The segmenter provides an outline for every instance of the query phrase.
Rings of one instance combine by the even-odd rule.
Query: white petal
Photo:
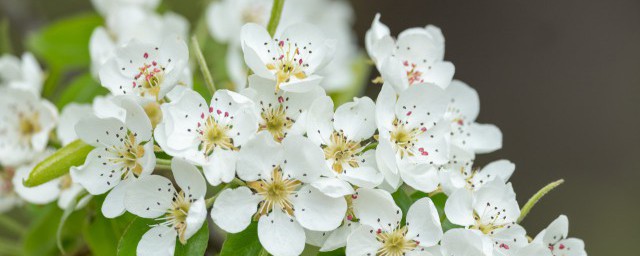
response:
[[[287,215],[279,209],[274,209],[269,215],[263,216],[259,219],[258,226],[258,238],[263,247],[271,254],[281,256],[295,256],[301,254],[305,246],[305,234],[303,229],[298,222]]]
[[[568,227],[569,225],[567,216],[561,215],[557,218],[545,229],[545,233],[542,240],[543,244],[547,245],[550,244],[554,244],[563,239],[567,238],[568,234]]]
[[[520,214],[520,209],[516,200],[511,183],[505,184],[500,180],[492,180],[481,188],[474,194],[475,198],[474,203],[474,211],[479,214],[480,219],[483,224],[491,223],[496,225],[507,224],[516,221]]]
[[[317,88],[321,82],[323,78],[317,75],[312,75],[300,80],[293,80],[293,79],[289,82],[283,83],[280,85],[280,89],[286,92],[297,93],[303,93],[311,91]]]
[[[392,188],[397,189],[401,184],[400,175],[398,169],[397,163],[396,154],[391,145],[389,141],[385,139],[381,139],[377,147],[375,152],[376,156],[377,165],[380,171],[384,176],[385,180]]]
[[[75,127],[79,120],[91,114],[92,112],[92,108],[89,104],[84,104],[70,103],[64,107],[60,116],[59,124],[56,130],[56,134],[64,146],[79,138],[76,134]]]
[[[328,196],[336,198],[341,197],[355,193],[355,191],[349,183],[338,178],[325,178],[323,177],[310,184],[321,192]]]
[[[479,96],[475,89],[474,89],[465,83],[459,80],[453,80],[449,86],[446,89],[445,93],[447,98],[449,98],[450,105],[450,109],[455,109],[457,114],[461,115],[463,119],[467,122],[474,122],[479,114],[480,108]]]
[[[445,62],[440,62],[430,65],[430,69],[427,70],[423,75],[425,83],[430,83],[435,84],[444,89],[449,86],[453,78],[455,71],[455,67],[452,62],[444,61]]]
[[[235,172],[238,154],[239,153],[235,151],[216,149],[209,157],[209,162],[203,166],[203,171],[205,176],[207,180],[212,186],[216,186],[223,182],[226,183],[230,182],[235,176]]]
[[[161,140],[166,142],[159,145],[167,152],[175,151],[179,151],[187,149],[198,143],[198,135],[196,131],[198,125],[202,120],[204,116],[208,111],[206,101],[197,92],[190,90],[185,90],[180,98],[169,103],[162,104],[161,108],[163,113],[163,120],[158,127],[165,126],[164,134],[167,138],[163,140],[157,137],[159,144]]]
[[[406,219],[406,225],[408,226],[408,230],[406,237],[420,242],[420,245],[427,247],[437,245],[442,237],[443,233],[437,210],[430,198],[426,197],[415,201],[412,206],[409,208]]]
[[[232,123],[232,129],[227,133],[233,140],[235,146],[240,146],[255,134],[258,129],[258,116],[254,111],[255,105],[249,98],[241,94],[226,90],[217,90],[213,96],[210,110],[217,121],[223,124],[228,123]],[[226,118],[227,114],[231,117]]]
[[[419,84],[421,85],[412,86],[403,91],[400,95],[395,106],[395,113],[397,118],[405,122],[408,122],[410,127],[424,127],[428,129],[432,127],[438,122],[445,112],[448,103],[444,97],[444,91],[436,85],[430,84]]]
[[[159,225],[152,228],[143,235],[138,245],[136,250],[136,254],[142,256],[169,256],[174,255],[177,232],[172,228],[163,225]]]
[[[170,180],[164,177],[156,175],[152,175],[143,178],[131,183],[128,187],[125,193],[125,206],[127,211],[144,218],[156,218],[162,216],[171,206],[174,193],[174,187]]]
[[[356,216],[363,225],[367,225],[376,229],[381,229],[385,231],[391,231],[398,227],[402,217],[402,213],[399,207],[395,205],[393,199],[389,193],[380,189],[373,189],[359,188],[353,202],[353,209]]]
[[[347,205],[345,199],[341,197],[335,198],[326,195],[310,185],[304,185],[291,200],[294,206],[296,218],[302,227],[316,231],[329,231],[338,227],[341,223],[347,209]]]
[[[382,88],[376,100],[376,121],[380,134],[385,134],[393,128],[393,122],[395,118],[395,105],[397,98],[396,93],[392,86],[388,83],[384,83]]]
[[[114,187],[120,182],[124,166],[120,165],[115,165],[105,159],[117,156],[111,154],[103,148],[95,148],[88,154],[83,166],[77,167],[73,167],[69,170],[73,181],[81,184],[90,194],[97,195],[102,194]]]
[[[507,160],[498,160],[490,163],[484,167],[473,177],[472,181],[478,188],[482,184],[490,181],[497,178],[506,183],[513,173],[515,169],[515,164]]]
[[[480,124],[474,123],[470,125],[468,133],[469,132],[471,135],[467,142],[469,148],[473,150],[477,153],[489,153],[501,148],[502,146],[502,134],[500,130],[497,126],[490,124]]]
[[[241,30],[242,50],[243,48],[245,62],[250,69],[256,74],[265,78],[273,78],[273,74],[266,68],[266,63],[270,63],[270,57],[267,52],[267,50],[273,50],[271,43],[272,39],[264,27],[252,23],[248,23],[243,26]]]
[[[347,138],[353,141],[361,141],[370,138],[374,133],[376,129],[375,116],[375,104],[369,97],[363,97],[361,98],[354,98],[354,102],[349,102],[342,105],[336,110],[334,117],[334,126],[336,131],[342,131]]]
[[[281,164],[283,156],[282,146],[273,140],[273,138],[270,133],[266,131],[260,132],[246,143],[240,150],[238,155],[237,174],[240,179],[247,181],[254,181],[263,178],[269,178],[274,167]]]
[[[324,252],[332,251],[342,247],[345,247],[349,236],[354,230],[360,226],[358,223],[354,222],[346,221],[344,224],[335,230],[329,233],[328,237],[324,242],[319,251]]]
[[[356,168],[347,168],[338,176],[342,179],[356,186],[361,187],[371,188],[375,187],[379,185],[383,182],[384,178],[383,174],[377,169],[376,162],[376,153],[375,148],[364,153],[360,157],[360,166]]]
[[[322,96],[314,101],[309,110],[307,117],[307,128],[306,130],[308,138],[318,145],[322,144],[326,144],[329,140],[330,135],[333,133],[333,128],[331,122],[332,117],[333,119],[333,111],[334,107],[333,102],[331,98],[327,96]]]
[[[80,194],[83,194],[84,190],[81,185],[77,183],[73,183],[69,188],[61,190],[61,192],[58,201],[58,205],[61,209],[65,209],[73,202],[75,201]]]
[[[288,177],[292,177],[305,183],[310,183],[318,179],[321,175],[328,176],[332,175],[332,174],[325,162],[324,153],[320,147],[307,138],[297,135],[289,135],[282,141],[284,158],[283,175]]]
[[[347,242],[346,251],[346,255],[351,256],[376,255],[378,249],[382,247],[383,244],[377,240],[374,229],[370,227],[364,225],[354,230],[348,238]]]
[[[436,166],[425,164],[420,164],[418,165],[409,165],[405,167],[400,170],[400,174],[403,181],[414,189],[428,193],[436,190],[439,184],[438,171]]]
[[[404,65],[403,64],[400,59],[390,56],[381,61],[380,69],[380,73],[385,82],[393,86],[397,92],[401,92],[409,88],[409,83]]]
[[[121,215],[125,212],[125,194],[128,186],[133,182],[127,179],[121,182],[113,189],[108,193],[102,205],[102,212],[105,217],[110,218],[115,218]]]
[[[182,159],[178,158],[173,158],[171,165],[173,176],[177,184],[185,193],[189,198],[196,199],[205,196],[207,188],[203,177],[200,171],[196,167]]]
[[[102,119],[94,116],[90,116],[79,121],[75,128],[77,136],[86,143],[96,147],[121,145],[119,138],[124,138],[126,131],[124,123],[115,118],[110,118]]]
[[[248,187],[240,187],[235,189],[227,189],[220,192],[213,205],[211,212],[211,216],[214,222],[221,228],[227,232],[236,233],[245,229],[251,222],[252,216],[256,213],[258,204],[262,200],[259,196],[254,194]]]
[[[189,239],[191,237],[200,230],[205,220],[207,215],[207,211],[204,198],[202,197],[196,199],[191,205],[188,212],[187,217],[185,221],[187,226],[185,230],[184,237],[185,239]]]
[[[445,213],[447,217],[452,223],[464,226],[469,226],[475,223],[473,216],[473,200],[471,192],[464,188],[460,188],[451,194],[445,204]]]
[[[385,36],[389,36],[390,32],[389,28],[384,24],[380,22],[380,15],[381,14],[377,13],[370,27],[367,31],[365,35],[365,45],[368,55],[376,61],[376,57],[379,56],[378,52],[374,46]]]
[[[306,56],[302,53],[302,57],[306,57],[305,62],[308,66],[305,71],[312,74],[323,68],[331,58],[334,50],[328,40],[325,40],[326,37],[321,33],[319,28],[314,25],[307,23],[297,23],[283,29],[282,35],[278,36],[280,40],[286,39],[294,44],[307,46],[313,53]],[[301,52],[304,52],[302,48]]]
[[[517,250],[517,252],[513,255],[518,256],[553,256],[549,250],[549,249],[542,245],[543,244],[535,243],[531,243],[526,246]]]
[[[441,245],[442,255],[465,255],[492,256],[492,252],[493,248],[490,239],[487,237],[482,235],[479,231],[459,228],[449,230],[445,233],[442,239]]]
[[[152,129],[151,122],[145,112],[143,108],[134,101],[131,97],[123,96],[117,96],[114,100],[118,104],[124,109],[126,110],[125,124],[129,130],[135,134],[137,134],[136,137],[139,141],[147,141],[151,139],[152,133]]]
[[[517,224],[509,225],[505,227],[494,230],[491,233],[491,238],[494,243],[494,249],[497,255],[511,255],[515,251],[527,245],[528,241],[526,236],[526,232],[524,228]]]

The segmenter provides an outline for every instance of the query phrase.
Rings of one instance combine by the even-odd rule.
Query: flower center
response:
[[[155,61],[150,62],[152,63],[145,63],[140,67],[138,69],[139,73],[135,77],[132,86],[141,90],[141,96],[151,96],[157,98],[158,94],[160,90],[160,85],[163,81],[164,71],[165,68],[160,65]],[[144,53],[143,57],[146,59],[150,56],[148,53]]]
[[[121,164],[125,166],[125,171],[122,175],[122,179],[127,178],[130,171],[136,178],[141,174],[143,169],[142,165],[138,163],[138,159],[142,158],[145,154],[145,150],[143,146],[137,143],[136,138],[137,134],[135,134],[130,131],[128,131],[124,138],[119,138],[123,144],[120,148],[112,147],[106,149],[116,156],[116,157],[109,159],[110,162],[117,164]],[[117,133],[115,137],[120,137]]]
[[[423,83],[424,79],[422,78],[423,72],[420,71],[416,69],[417,65],[414,63],[409,63],[408,61],[404,61],[403,64],[407,70],[406,69],[406,73],[409,83],[409,85],[413,85],[415,83]]]
[[[483,214],[481,215],[474,211],[474,219],[476,224],[470,227],[470,228],[478,230],[485,234],[490,234],[497,229],[502,228],[507,225],[496,222],[506,219],[505,209],[500,210],[498,207],[494,207],[488,202]],[[490,221],[485,223],[482,219],[490,219]]]
[[[405,236],[408,230],[406,226],[395,230],[389,233],[383,232],[379,229],[376,236],[377,240],[383,244],[381,248],[378,250],[377,255],[382,256],[401,256],[410,251],[414,249],[418,246],[419,242],[413,240],[409,240],[405,238]]]
[[[396,118],[393,123],[394,129],[390,133],[390,137],[391,141],[395,146],[396,151],[400,153],[400,157],[403,158],[409,156],[420,155],[427,156],[428,152],[423,149],[425,148],[419,148],[416,153],[414,147],[418,140],[418,136],[424,132],[426,132],[426,128],[410,128],[405,125],[406,124]]]
[[[160,219],[166,221],[162,224],[168,225],[174,228],[178,234],[180,242],[183,244],[186,244],[186,240],[184,236],[187,226],[186,221],[191,204],[191,200],[185,197],[184,190],[179,193],[174,193],[173,202],[172,200],[171,208],[168,210],[166,216]]]
[[[334,132],[330,137],[329,144],[323,149],[325,154],[325,159],[333,161],[332,165],[332,169],[337,173],[343,173],[343,167],[345,164],[350,166],[354,168],[358,167],[358,160],[356,157],[357,154],[361,152],[362,148],[361,143],[348,140],[344,135],[340,133]]]
[[[300,181],[292,179],[286,179],[282,177],[282,170],[277,166],[272,173],[272,178],[269,180],[264,180],[249,182],[248,181],[247,186],[254,190],[257,194],[262,196],[263,200],[260,204],[259,211],[257,212],[257,216],[266,215],[277,205],[291,215],[293,215],[293,205],[290,198],[297,190],[301,183]]]
[[[286,41],[273,39],[278,42],[276,57],[272,58],[273,62],[266,65],[267,69],[275,72],[276,76],[276,91],[279,91],[280,84],[289,82],[292,77],[299,79],[305,79],[307,76],[304,70],[308,65],[304,61],[297,43],[292,44],[287,38]],[[307,46],[303,46],[303,50],[306,50]],[[312,51],[308,51],[309,55]]]
[[[260,125],[260,130],[266,130],[271,133],[275,140],[280,141],[283,139],[287,132],[293,125],[294,121],[287,116],[285,107],[281,104],[276,107],[272,107],[267,109],[263,109],[261,115],[262,121]]]
[[[39,114],[36,112],[30,115],[26,115],[22,113],[19,114],[19,129],[20,135],[23,140],[28,141],[37,133],[41,131],[41,127],[39,121]]]
[[[228,134],[233,127],[230,123],[226,123],[226,124],[219,122],[213,116],[209,116],[206,120],[203,128],[199,128],[198,129],[200,136],[201,143],[198,150],[204,151],[205,155],[210,155],[214,151],[216,147],[220,148],[224,150],[238,150],[234,145],[233,140]],[[224,117],[229,117],[228,112],[224,112]],[[198,125],[200,127],[201,125],[199,122]]]

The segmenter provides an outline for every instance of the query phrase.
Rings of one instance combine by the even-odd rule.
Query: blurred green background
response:
[[[517,169],[512,179],[520,203],[524,204],[530,195],[549,182],[564,177],[567,182],[540,202],[522,224],[534,235],[560,214],[568,214],[570,221],[570,235],[584,239],[590,255],[636,255],[640,228],[638,189],[636,182],[640,177],[640,48],[640,1],[628,0],[606,1],[521,1],[499,0],[477,1],[442,1],[430,0],[410,1],[352,0],[356,16],[355,25],[360,44],[376,12],[382,12],[382,21],[391,27],[393,35],[409,27],[434,24],[442,28],[447,41],[446,59],[456,64],[456,78],[466,82],[478,90],[483,105],[479,121],[498,125],[504,134],[504,148],[496,153],[480,156],[477,162],[482,164],[497,159],[506,158],[516,163]],[[94,12],[89,0],[0,0],[0,21],[7,20],[14,53],[22,53],[26,38],[40,28],[65,17]],[[161,8],[174,10],[194,22],[199,16],[205,1],[196,0],[166,0]],[[366,93],[374,98],[380,86],[369,85]],[[87,70],[70,70],[81,73]]]

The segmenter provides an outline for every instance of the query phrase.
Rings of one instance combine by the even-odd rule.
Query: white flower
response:
[[[376,105],[376,120],[379,133],[379,144],[376,151],[376,158],[378,162],[378,167],[385,176],[386,183],[395,189],[404,181],[409,185],[416,189],[427,192],[435,190],[438,184],[437,171],[437,165],[443,164],[448,161],[449,147],[448,136],[450,124],[442,119],[447,104],[443,96],[444,91],[436,85],[426,84],[411,87],[401,92],[398,97],[389,84],[385,83],[378,97]]]
[[[399,213],[399,209],[396,205],[391,195],[387,192],[381,189],[370,189],[361,187],[356,190],[355,194],[344,197],[347,202],[347,211],[343,221],[342,225],[333,231],[325,232],[306,230],[307,243],[320,247],[320,251],[331,251],[346,246],[348,236],[355,230],[360,227],[359,216],[375,216],[379,215],[386,216],[392,216]]]
[[[187,46],[180,37],[170,36],[163,40],[162,44],[150,44],[144,43],[134,40],[123,46],[117,48],[115,55],[100,68],[100,80],[103,86],[110,90],[114,95],[136,95],[155,100],[160,100],[177,85],[188,63],[189,54]]]
[[[266,26],[270,16],[272,1],[256,0],[223,0],[213,2],[208,6],[206,14],[207,24],[211,35],[218,41],[227,43],[232,47],[240,45],[240,35],[238,32],[244,24],[253,23]]]
[[[58,118],[57,109],[49,102],[43,99],[39,99],[35,94],[24,90],[11,88],[0,88],[0,165],[15,167],[30,161],[36,157],[38,153],[43,151],[48,143],[49,135],[56,123]]]
[[[215,186],[222,182],[229,183],[235,176],[235,169],[238,149],[250,138],[255,134],[258,128],[258,117],[255,111],[254,103],[248,98],[240,94],[226,90],[216,90],[210,105],[196,92],[187,88],[177,100],[162,105],[163,120],[156,128],[154,134],[158,143],[166,153],[175,157],[180,157],[203,167],[204,173],[209,183]]]
[[[315,231],[332,231],[340,225],[347,210],[347,204],[343,197],[335,198],[327,195],[311,185],[325,175],[332,174],[325,164],[322,150],[307,138],[297,135],[290,135],[280,143],[275,142],[270,134],[264,131],[259,133],[241,148],[238,158],[237,174],[240,179],[247,181],[246,186],[222,191],[218,196],[213,206],[211,216],[214,222],[227,232],[234,233],[242,231],[250,224],[252,217],[258,220],[258,236],[261,243],[268,252],[274,255],[299,255],[304,249],[306,236],[303,228]]]
[[[460,228],[455,228],[447,231],[443,236],[441,244],[441,254],[446,256],[453,255],[493,256],[493,247],[490,239],[477,230],[473,230]]]
[[[150,10],[157,8],[161,1],[159,0],[91,0],[94,7],[100,14],[104,16],[112,12],[124,7],[130,7],[132,6],[144,8]]]
[[[518,256],[553,256],[548,248],[547,248],[541,244],[537,243],[529,243],[529,244],[519,249],[514,253],[511,255]]]
[[[91,105],[87,104],[70,103],[63,108],[60,115],[58,127],[56,129],[56,133],[59,140],[61,141],[62,145],[66,145],[79,138],[76,134],[75,126],[81,119],[88,116],[93,113],[93,109]]]
[[[437,85],[442,88],[446,88],[452,80],[455,70],[455,66],[451,63],[443,60],[444,56],[444,38],[439,28],[429,25],[423,28],[411,28],[404,31],[398,35],[397,41],[394,41],[389,34],[389,29],[379,21],[381,15],[377,14],[372,24],[365,37],[365,44],[370,57],[373,59],[381,74],[383,79],[393,85],[397,90],[401,91],[412,85],[424,83],[432,83]]]
[[[149,175],[155,167],[155,155],[153,151],[152,129],[151,124],[143,109],[132,99],[124,96],[120,96],[113,99],[118,105],[126,110],[126,116],[124,122],[116,118],[99,118],[95,116],[90,116],[80,121],[76,126],[76,133],[84,142],[95,147],[88,155],[83,166],[71,168],[70,172],[73,180],[81,184],[90,194],[99,195],[111,190],[103,203],[102,212],[107,217],[116,217],[124,213],[124,197],[126,189],[132,180]]]
[[[451,122],[451,141],[452,147],[458,147],[471,153],[490,153],[502,147],[502,134],[499,128],[491,124],[481,124],[474,122],[479,114],[480,104],[478,95],[475,90],[463,82],[458,80],[453,80],[449,86],[445,91],[445,97],[450,101],[444,118]]]
[[[144,218],[150,218],[160,220],[160,224],[154,226],[143,235],[137,247],[137,255],[173,255],[175,250],[176,238],[183,244],[199,230],[206,219],[207,213],[204,198],[206,191],[206,184],[199,170],[194,166],[185,161],[178,158],[173,158],[171,167],[174,179],[181,190],[177,189],[169,179],[158,175],[152,175],[144,177],[132,183],[125,194],[125,203],[127,211]]]
[[[475,229],[491,239],[494,249],[493,255],[508,255],[527,244],[526,230],[515,222],[520,214],[520,209],[516,200],[511,183],[505,184],[501,179],[494,179],[483,186],[474,193],[464,188],[459,189],[451,194],[445,205],[445,212],[447,217],[451,222],[471,229]]]
[[[326,185],[335,187],[332,191],[337,196],[343,196],[354,192],[349,183],[359,187],[372,188],[382,183],[384,177],[377,169],[375,161],[375,150],[363,151],[376,131],[375,116],[375,104],[369,97],[354,98],[354,101],[343,104],[334,112],[334,105],[330,97],[326,96],[316,99],[310,109],[307,122],[307,135],[310,139],[323,148],[327,166],[335,172],[335,178],[326,180]]]
[[[406,255],[432,255],[427,253],[441,240],[443,233],[438,214],[434,204],[429,198],[423,198],[416,201],[409,209],[406,218],[406,223],[403,227],[400,223],[402,217],[402,213],[400,209],[396,207],[394,212],[385,211],[379,208],[375,205],[368,206],[378,210],[371,210],[364,214],[361,213],[358,217],[362,226],[354,231],[348,238],[346,249],[346,255],[352,256],[359,255],[397,256]]]
[[[557,219],[552,222],[549,226],[537,235],[532,243],[537,243],[547,247],[553,256],[586,256],[587,254],[584,248],[584,243],[581,239],[568,237],[568,218],[564,215],[560,215]]]
[[[21,59],[19,59],[14,56],[7,54],[0,56],[0,87],[8,87],[21,89],[29,91],[37,95],[41,93],[44,80],[44,75],[40,66],[34,56],[31,53],[27,52],[22,55]]]
[[[160,15],[152,11],[141,8],[137,6],[125,6],[116,9],[108,13],[105,18],[106,22],[105,26],[96,28],[92,34],[89,44],[90,55],[92,60],[91,71],[96,78],[101,67],[108,60],[116,53],[116,47],[128,44],[132,40],[144,43],[157,45],[162,43],[163,39],[169,35],[177,35],[183,38],[187,38],[189,29],[188,21],[183,17],[171,12]],[[190,84],[190,72],[187,68],[188,73],[182,79],[186,84]]]
[[[243,25],[241,32],[241,41],[244,54],[244,59],[248,67],[258,76],[271,80],[275,91],[281,90],[293,92],[306,92],[320,85],[322,77],[314,74],[327,65],[333,55],[334,41],[326,40],[317,27],[306,23],[299,23],[286,28],[272,38],[264,27],[253,23]]]
[[[309,109],[314,100],[318,98],[327,95],[320,86],[303,93],[288,92],[283,90],[274,91],[272,81],[258,76],[249,76],[249,88],[245,89],[242,93],[252,99],[256,107],[256,111],[260,117],[259,124],[259,130],[265,130],[272,134],[274,140],[279,141],[283,139],[289,134],[294,134],[303,135],[306,130],[306,118]]]
[[[486,184],[495,179],[499,179],[505,183],[509,180],[515,169],[515,164],[507,160],[499,160],[491,162],[481,169],[472,168],[473,161],[464,159],[464,152],[451,159],[449,164],[444,167],[440,170],[440,175],[441,188],[445,194],[450,195],[455,191],[461,188],[464,188],[470,191],[476,191],[483,187]],[[452,156],[454,153],[452,150]]]
[[[16,206],[21,204],[22,202],[16,193],[13,186],[13,178],[15,174],[15,169],[4,166],[0,171],[0,214],[11,210]]]

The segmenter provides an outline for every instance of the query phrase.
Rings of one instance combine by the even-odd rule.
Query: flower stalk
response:
[[[195,35],[191,39],[192,45],[192,49],[194,50],[196,58],[208,90],[212,96],[214,94],[216,90],[214,82],[203,54],[197,39]]]
[[[272,37],[274,35],[279,23],[281,16],[282,11],[285,1],[286,0],[274,0],[273,3],[271,14],[267,27],[267,30]]]
[[[528,200],[526,204],[522,207],[520,216],[517,220],[517,223],[519,223],[527,216],[531,209],[535,206],[538,201],[542,199],[546,194],[557,187],[563,183],[564,183],[564,179],[560,179],[547,185],[541,189]]]

